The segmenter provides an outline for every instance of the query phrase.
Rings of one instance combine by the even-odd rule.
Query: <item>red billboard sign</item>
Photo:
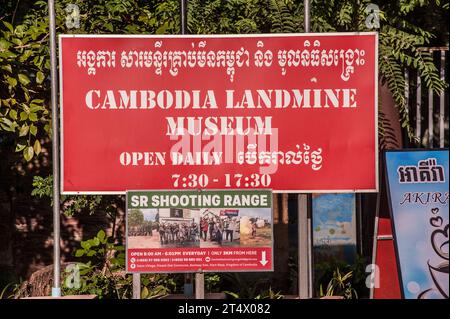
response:
[[[224,272],[247,271],[273,271],[273,247],[272,193],[268,190],[206,190],[168,191],[127,191],[126,232],[126,262],[127,272],[135,273],[184,272]],[[221,214],[226,210],[231,211],[231,215]],[[179,213],[176,217],[171,213],[175,210]],[[226,209],[229,207],[239,207],[239,209]]]
[[[61,187],[63,193],[123,193],[128,189],[163,189],[272,188],[276,192],[320,192],[377,191],[377,33],[317,34],[192,36],[62,35],[60,39],[62,162]]]

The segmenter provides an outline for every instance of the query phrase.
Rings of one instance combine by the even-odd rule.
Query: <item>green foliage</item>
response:
[[[87,34],[110,33],[143,34],[154,34],[179,33],[178,5],[179,2],[175,0],[163,1],[121,0],[87,1],[79,0],[62,0],[56,8],[57,17],[60,19],[58,24],[66,33],[89,33]],[[80,15],[80,28],[72,30],[64,30],[64,18],[66,15],[64,9],[68,4],[74,4],[79,7]]]
[[[379,32],[379,54],[378,61],[380,78],[388,87],[392,94],[399,111],[401,125],[406,131],[411,141],[414,137],[413,130],[409,122],[409,118],[406,106],[404,69],[416,70],[421,77],[427,88],[439,93],[446,88],[446,83],[440,80],[438,71],[432,59],[430,52],[418,49],[429,44],[434,35],[414,24],[410,16],[411,12],[422,7],[431,6],[434,1],[413,1],[397,1],[383,2],[379,4],[381,10],[379,15],[381,28]],[[312,31],[320,32],[339,31],[374,31],[367,28],[365,21],[367,17],[365,10],[372,1],[368,0],[356,1],[358,2],[332,0],[330,1],[316,0],[311,2],[312,12]],[[445,4],[435,1],[434,5],[441,6]],[[383,132],[383,126],[378,129]]]
[[[53,180],[52,176],[47,176],[49,177],[44,178],[40,176],[34,176],[33,179],[33,184],[32,182],[33,189],[31,194],[32,196],[36,196],[40,198],[47,197],[52,198],[53,184]]]
[[[214,0],[210,1],[194,0],[190,0],[188,6],[188,32],[194,34],[236,34],[298,32],[302,30],[302,16],[299,11],[301,7],[298,2],[294,1],[266,0]]]
[[[0,292],[0,299],[12,299],[15,297],[15,293],[19,287],[19,284],[15,283],[10,283],[6,285],[5,285],[1,291]]]
[[[91,214],[98,210],[104,210],[111,215],[115,214],[118,205],[112,204],[111,205],[111,201],[115,200],[115,197],[111,197],[98,195],[89,196],[85,195],[71,196],[62,195],[61,197],[62,205],[64,212],[67,216],[71,216],[78,212],[86,211]]]
[[[208,292],[219,292],[219,287],[222,281],[222,276],[219,274],[218,274],[209,273],[205,274],[205,280],[204,278],[205,284],[205,291]]]
[[[73,268],[67,268],[64,274],[63,287],[63,294],[93,294],[97,295],[99,299],[107,298],[118,299],[129,299],[132,295],[132,276],[125,274],[125,258],[124,247],[113,243],[111,238],[106,236],[104,231],[100,230],[95,237],[81,242],[79,247],[75,253],[75,257],[84,259],[83,262],[76,263],[79,273],[79,282],[77,287],[74,283],[74,278]],[[168,294],[175,290],[177,285],[173,277],[166,274],[141,275],[141,283],[142,287],[141,294],[141,299],[148,299],[157,298]]]
[[[270,14],[268,16],[271,23],[271,32],[276,33],[291,33],[298,32],[301,25],[295,15],[293,15],[287,4],[284,1],[272,0],[269,3]]]
[[[281,291],[275,292],[273,291],[271,287],[269,287],[269,289],[263,291],[254,297],[248,297],[245,293],[243,294],[240,292],[224,291],[225,294],[234,299],[242,299],[242,298],[246,299],[250,298],[259,299],[283,299],[284,297],[285,296],[281,294]]]
[[[231,283],[230,287],[231,286],[234,291],[227,290],[222,292],[234,298],[244,298],[253,299],[258,295],[259,291],[259,287],[267,282],[268,280],[260,277],[256,279],[237,273],[227,273],[223,275],[225,280]],[[239,289],[236,291],[235,289]]]
[[[343,261],[333,259],[314,264],[314,269],[315,273],[314,278],[315,280],[314,285],[315,295],[320,297],[325,296],[338,295],[343,296],[346,298],[359,297],[363,298],[368,296],[368,289],[365,282],[367,274],[365,272],[365,267],[367,264],[365,258],[358,256],[353,264],[348,264]],[[325,291],[323,290],[325,286]]]
[[[272,290],[272,287],[268,287],[270,288],[267,290],[255,297],[255,299],[283,299],[284,297],[285,296],[281,294],[281,291],[276,292]]]
[[[77,264],[79,271],[79,286],[70,285],[73,274],[73,268],[66,269],[63,290],[63,294],[95,294],[100,298],[116,298],[118,299],[129,298],[131,294],[130,287],[132,279],[124,274],[123,270],[125,263],[125,255],[123,246],[112,243],[103,230],[100,230],[94,238],[80,242],[80,248],[76,250],[75,257],[83,257],[88,261]]]
[[[76,213],[86,212],[92,214],[98,211],[105,211],[111,218],[115,218],[117,212],[117,208],[122,206],[124,201],[122,196],[112,196],[90,195],[61,195],[61,206],[64,212],[68,216],[72,216]],[[52,199],[53,185],[53,175],[46,176],[48,177],[34,176],[33,179],[33,189],[31,195],[41,198],[47,198]]]
[[[120,267],[124,262],[125,256],[123,252],[125,247],[121,246],[118,246],[109,242],[104,231],[100,230],[94,238],[84,241],[80,243],[81,248],[77,249],[75,253],[75,257],[83,257],[81,256],[94,257],[96,260],[96,262],[103,262],[107,253],[110,251],[122,252],[116,257],[109,260],[110,264],[114,266]]]
[[[420,75],[427,88],[439,93],[446,88],[446,84],[440,80],[437,68],[433,62],[430,52],[418,49],[429,44],[434,35],[414,24],[414,18],[410,15],[419,8],[425,8],[429,6],[436,6],[448,11],[448,1],[419,1],[411,0],[389,1],[379,3],[380,10],[379,14],[381,30],[368,29],[365,22],[368,15],[365,8],[374,1],[369,0],[355,1],[329,0],[312,0],[310,5],[311,9],[311,32],[334,32],[379,31],[379,74],[382,81],[387,84],[399,109],[401,125],[406,131],[411,141],[414,137],[406,107],[404,69],[416,70]],[[256,0],[246,1],[233,0],[229,1],[211,1],[191,0],[188,7],[188,29],[190,33],[199,34],[246,33],[284,33],[303,32],[303,5],[301,1],[273,0],[260,1]],[[383,132],[382,122],[378,131]]]
[[[322,284],[320,287],[320,297],[329,296],[342,296],[346,299],[358,298],[357,292],[352,286],[350,280],[353,275],[353,271],[350,271],[344,274],[340,272],[339,267],[333,272],[333,276],[328,284],[325,293],[323,291]]]
[[[144,221],[144,216],[142,211],[138,209],[132,209],[129,211],[128,220],[128,226],[131,227],[142,225]]]
[[[169,275],[165,274],[148,274],[146,275],[141,275],[141,283],[142,287],[141,292],[141,299],[153,299],[165,296],[176,290],[177,285],[173,277]]]
[[[405,80],[403,71],[405,67],[416,70],[428,88],[432,90],[436,93],[440,93],[446,86],[445,82],[441,81],[439,75],[438,71],[434,63],[430,51],[419,50],[420,47],[428,43],[433,36],[422,30],[418,30],[419,34],[408,33],[413,30],[403,31],[388,25],[382,27],[380,34],[379,57],[379,71],[383,81],[386,82],[400,111],[400,118],[401,126],[406,129],[410,139],[413,139],[414,135],[412,128],[409,123],[408,113],[406,108],[405,91]]]
[[[30,161],[34,155],[39,155],[41,148],[39,138],[50,134],[50,114],[47,106],[48,100],[48,88],[49,84],[44,75],[49,68],[48,47],[44,44],[48,40],[46,20],[39,19],[21,24],[14,27],[6,21],[2,21],[0,28],[0,81],[0,131],[4,131],[14,135],[16,142],[15,152],[21,152],[26,161]]]
[[[81,263],[79,266],[79,270],[81,282],[81,286],[78,288],[68,288],[63,285],[63,295],[83,295],[90,294],[95,295],[100,299],[129,299],[131,296],[131,290],[132,280],[131,276],[128,276],[117,273],[109,274],[111,273],[104,274],[99,270],[88,263]]]
[[[16,13],[13,5],[5,7],[15,11],[3,16],[0,25],[0,133],[7,133],[14,137],[16,146],[14,152],[20,152],[25,160],[29,161],[41,153],[40,139],[51,136],[50,83],[49,38],[47,8],[47,1],[35,1],[21,16],[21,21],[13,21]],[[110,33],[132,33],[149,34],[178,33],[179,29],[178,8],[178,1],[110,0],[94,1],[72,0],[59,0],[55,4],[57,29],[57,33],[78,33],[87,34]],[[65,10],[68,4],[75,4],[79,7],[80,29],[68,29],[65,22],[68,14]]]
[[[274,292],[270,286],[268,278],[263,278],[258,274],[247,273],[243,274],[237,273],[224,273],[223,276],[223,282],[224,286],[228,286],[232,289],[223,291],[227,295],[232,298],[255,299],[280,299],[284,297],[280,292]],[[269,288],[267,289],[267,285]]]

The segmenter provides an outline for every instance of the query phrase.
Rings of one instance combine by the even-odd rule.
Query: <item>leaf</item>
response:
[[[33,51],[31,50],[27,50],[20,56],[19,61],[21,62],[25,62],[33,53]]]
[[[8,28],[11,33],[15,32],[14,31],[14,30],[13,26],[9,23],[5,21],[2,21],[4,25]]]
[[[229,291],[222,291],[226,294],[229,295],[234,298],[238,299],[239,297],[240,296],[236,293]]]
[[[29,131],[29,126],[25,124],[23,124],[19,131],[19,136],[22,137],[27,135]]]
[[[23,155],[26,161],[30,161],[33,157],[34,153],[33,147],[30,146],[26,147],[23,151]]]
[[[141,292],[141,299],[145,299],[149,296],[149,292],[147,287],[143,287],[142,291]]]
[[[14,120],[17,120],[17,111],[13,109],[11,109],[9,113],[10,118]]]
[[[15,152],[19,152],[23,150],[27,145],[28,144],[23,144],[19,142],[18,142],[16,146]]]
[[[7,118],[0,118],[0,127],[4,129],[6,131],[14,132],[16,127],[18,126],[16,122],[13,122]]]
[[[28,77],[24,74],[19,74],[18,77],[20,83],[26,86],[30,83],[30,81]]]
[[[92,242],[92,246],[98,246],[100,244],[100,240],[96,237],[94,238],[93,238]]]
[[[12,42],[17,45],[20,46],[23,44],[21,39],[17,38],[12,38],[11,42]]]
[[[105,28],[111,32],[113,32],[113,25],[110,23],[106,23],[104,26]]]
[[[156,34],[163,34],[167,31],[166,30],[168,27],[167,23],[165,23],[159,27],[156,31]]]
[[[4,51],[0,50],[0,57],[8,59],[10,58],[14,58],[18,55],[9,51]],[[0,39],[0,45],[4,45],[5,44],[1,44],[2,42]]]
[[[44,81],[45,77],[43,73],[40,71],[39,70],[36,74],[36,81],[39,85],[40,84]]]
[[[5,64],[7,65],[3,65],[1,68],[4,70],[10,72],[8,73],[12,73],[12,68],[10,64]]]
[[[35,142],[33,148],[36,155],[39,155],[41,152],[41,145],[39,141],[40,140],[35,140]]]
[[[89,250],[91,246],[87,241],[82,241],[81,243],[81,247],[85,249],[85,250]]]
[[[7,77],[7,82],[8,82],[10,86],[15,87],[17,84],[17,80],[15,78],[11,77]]]
[[[125,254],[123,253],[119,254],[118,253],[117,259],[119,262],[124,263],[125,263]]]
[[[30,112],[32,112],[33,113],[41,110],[45,110],[44,109],[43,107],[32,102],[30,105],[30,110],[29,108]]]
[[[77,249],[75,253],[75,257],[81,257],[83,256],[85,251],[82,249]]]
[[[27,112],[23,111],[20,113],[20,120],[23,121],[27,120],[28,119],[28,115]]]
[[[106,236],[105,232],[102,230],[100,230],[97,234],[97,238],[101,241],[103,241]]]
[[[39,119],[38,118],[36,113],[30,113],[28,116],[28,117],[31,121],[35,122]]]
[[[11,43],[2,38],[1,40],[0,38],[0,51],[4,51],[8,49],[10,47]]]
[[[35,136],[37,135],[37,127],[33,124],[31,124],[30,129],[30,133]]]

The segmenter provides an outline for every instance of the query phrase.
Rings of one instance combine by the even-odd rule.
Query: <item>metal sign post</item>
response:
[[[54,0],[48,0],[49,25],[50,33],[50,52],[51,74],[51,98],[52,120],[52,150],[53,172],[53,237],[54,245],[53,249],[54,259],[52,297],[61,297],[60,278],[60,201],[59,178],[59,145],[58,122],[57,87],[58,83],[57,72],[56,45],[56,36],[55,15]]]
[[[195,299],[204,299],[204,273],[195,273]],[[187,0],[180,0],[180,28],[181,34],[186,34],[187,26],[187,4],[188,6]],[[191,280],[191,275],[186,273],[185,278],[185,295],[191,295],[191,289],[190,285],[192,285]]]
[[[187,0],[180,0],[180,20],[181,30],[181,34],[186,34],[187,22]]]
[[[304,0],[304,31],[305,33],[309,33],[310,31],[310,5],[309,0]]]
[[[205,299],[204,282],[204,273],[196,273],[195,276],[195,298],[198,299]]]
[[[141,299],[141,280],[140,275],[139,273],[136,273],[132,274],[132,292],[133,290],[132,297],[134,299]]]
[[[308,195],[304,194],[299,194],[298,197],[298,280],[299,298],[303,299],[312,298],[312,259],[311,224],[312,220],[308,208]],[[304,0],[304,28],[305,33],[310,33],[310,15],[309,0]]]

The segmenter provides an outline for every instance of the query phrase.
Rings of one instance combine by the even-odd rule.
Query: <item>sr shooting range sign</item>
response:
[[[62,160],[61,187],[63,194],[123,194],[130,189],[223,189],[270,188],[277,192],[360,192],[377,190],[377,83],[377,33],[312,33],[302,34],[184,36],[112,35],[60,35],[60,51]]]
[[[269,271],[273,271],[273,231],[272,208],[272,192],[268,190],[217,190],[155,191],[127,191],[127,204],[126,223],[127,227],[126,262],[127,272],[135,273],[210,272]]]

